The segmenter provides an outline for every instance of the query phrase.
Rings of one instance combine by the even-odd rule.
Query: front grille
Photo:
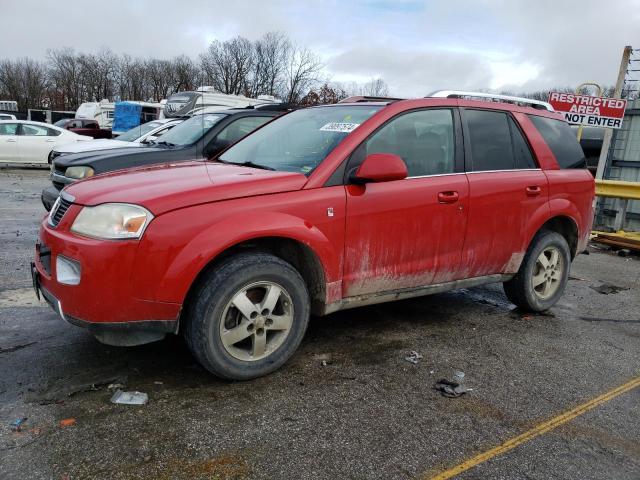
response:
[[[57,226],[70,206],[73,205],[71,201],[67,200],[60,196],[54,205],[50,213],[49,219],[49,223],[53,226]]]

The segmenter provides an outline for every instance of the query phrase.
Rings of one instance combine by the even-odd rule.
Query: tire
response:
[[[564,237],[556,232],[548,231],[542,231],[535,236],[529,247],[518,272],[511,280],[503,283],[504,291],[509,300],[517,306],[528,311],[541,312],[551,308],[560,298],[563,294],[568,280],[571,262],[571,257],[569,247]],[[557,260],[556,260],[553,252],[557,252]],[[545,260],[549,264],[545,266]]]
[[[310,303],[308,291],[303,279],[293,266],[279,258],[265,253],[247,253],[231,257],[205,274],[195,287],[187,307],[186,326],[184,333],[187,345],[198,361],[209,371],[219,377],[232,380],[246,380],[266,375],[276,370],[288,360],[300,345],[308,324],[310,312]]]

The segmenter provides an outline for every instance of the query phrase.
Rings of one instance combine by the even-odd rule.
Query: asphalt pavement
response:
[[[545,422],[640,377],[640,259],[593,248],[574,262],[567,291],[561,302],[544,315],[520,313],[504,296],[500,284],[340,312],[313,320],[301,348],[283,368],[272,375],[249,382],[232,383],[215,379],[195,362],[179,337],[131,349],[102,346],[87,332],[62,321],[46,304],[36,301],[28,271],[39,223],[45,213],[38,196],[48,181],[45,171],[0,170],[0,475],[1,479],[404,479],[427,478],[461,464],[468,467],[458,479],[640,479],[640,387],[604,397],[598,404],[543,431]],[[458,398],[446,398],[432,387],[441,378],[453,379],[456,371],[464,372],[464,386],[473,390]],[[116,387],[147,393],[150,401],[144,406],[115,405],[109,401]],[[515,447],[496,453],[490,450],[528,431],[540,432]],[[487,451],[486,459],[471,466],[468,459]],[[413,350],[423,356],[414,364],[405,359]],[[12,422],[24,418],[20,431],[12,431]]]

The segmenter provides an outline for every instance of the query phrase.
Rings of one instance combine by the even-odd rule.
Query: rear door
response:
[[[468,199],[468,182],[463,170],[461,137],[457,112],[450,108],[433,108],[406,112],[393,118],[374,133],[353,152],[346,171],[352,171],[359,166],[366,156],[373,153],[391,153],[400,156],[407,166],[408,178],[390,182],[347,185],[347,206],[345,254],[343,273],[343,296],[348,297],[446,282],[459,278],[461,254],[465,233]]]
[[[466,237],[462,257],[462,261],[465,277],[470,278],[492,274],[516,272],[525,253],[523,236],[527,230],[533,217],[548,215],[548,183],[545,175],[538,165],[520,127],[510,113],[503,111],[461,108],[465,137],[465,164],[470,191],[470,203]]]
[[[7,162],[19,162],[20,160],[18,150],[17,136],[18,130],[18,122],[14,123],[0,123],[0,161]]]
[[[56,130],[39,125],[24,123],[20,127],[18,139],[18,150],[21,162],[26,163],[47,163],[49,154],[56,144],[56,137],[61,133]]]

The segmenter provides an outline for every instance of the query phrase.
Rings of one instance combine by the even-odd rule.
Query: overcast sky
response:
[[[323,57],[328,80],[363,82],[378,76],[386,80],[395,96],[423,96],[436,89],[490,89],[528,91],[560,86],[573,86],[589,79],[611,86],[615,81],[623,47],[628,44],[640,49],[640,0],[578,1],[561,0],[445,1],[382,0],[264,1],[119,0],[91,1],[0,0],[0,58],[30,57],[45,58],[47,48],[74,47],[77,51],[94,52],[104,45],[116,52],[140,56],[168,57],[183,53],[196,58],[213,39],[225,40],[239,34],[253,40],[270,31],[284,31],[294,42],[311,48]]]

